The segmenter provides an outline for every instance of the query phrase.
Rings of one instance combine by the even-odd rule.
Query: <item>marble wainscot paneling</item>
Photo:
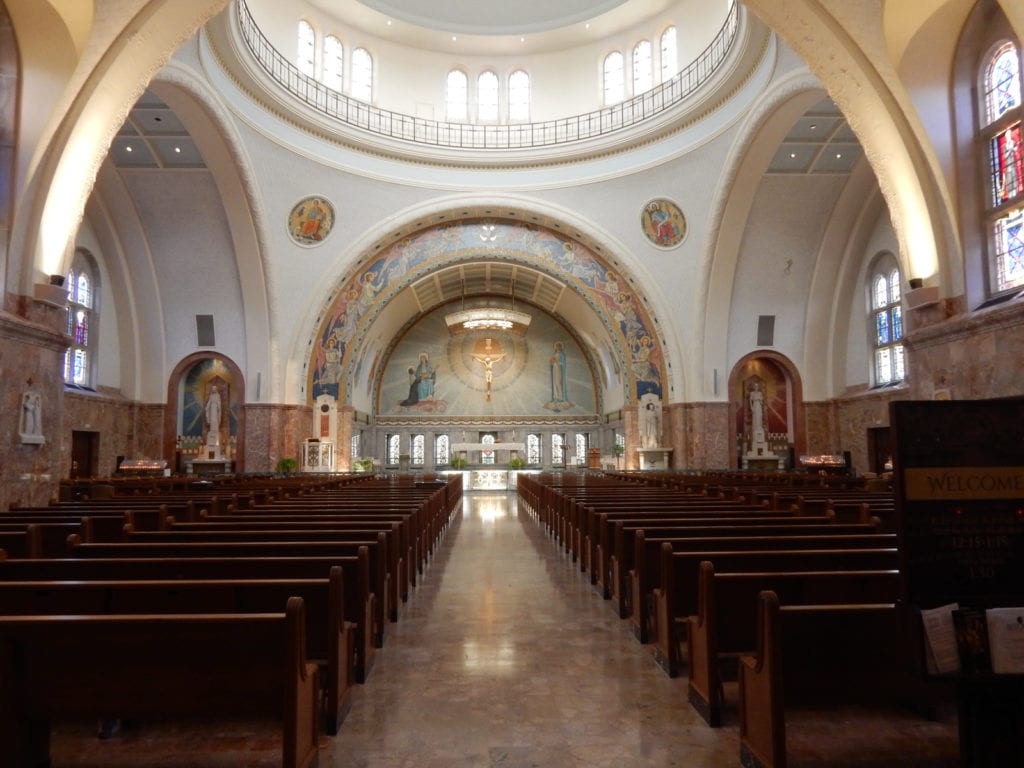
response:
[[[161,404],[141,405],[128,400],[115,391],[83,392],[69,390],[64,393],[63,425],[61,431],[62,446],[61,465],[61,477],[80,476],[107,476],[115,474],[117,457],[121,456],[127,459],[141,459],[164,458],[170,462],[173,457],[163,455],[163,425],[165,406]],[[98,453],[95,466],[72,468],[71,463],[71,440],[73,431],[98,433]]]
[[[244,470],[251,472],[265,472],[274,471],[279,458],[292,458],[301,463],[303,441],[312,436],[312,409],[309,405],[246,404],[244,408],[245,418],[245,444],[239,447],[239,454],[244,460]]]
[[[804,417],[806,432],[806,448],[797,450],[796,461],[799,461],[799,453],[816,454],[824,454],[833,453],[841,449],[838,444],[839,439],[835,401],[825,401],[821,402],[804,402]]]
[[[8,305],[17,312],[0,311],[0,512],[13,505],[43,505],[56,495],[61,469],[62,440],[61,431],[63,400],[63,382],[59,374],[68,339],[65,334],[66,310],[59,303],[19,296],[8,298]]]
[[[724,402],[706,402],[704,403],[688,403],[683,406],[685,431],[682,447],[685,463],[676,466],[694,469],[722,469],[730,466],[730,455],[729,404]]]
[[[662,424],[662,446],[672,449],[669,459],[669,468],[682,468],[687,466],[686,461],[687,456],[685,448],[686,435],[685,418],[685,411],[682,404],[670,404],[663,407]]]
[[[842,450],[850,451],[852,465],[859,475],[870,470],[868,435],[870,428],[889,426],[889,402],[908,399],[911,391],[905,386],[875,390],[870,390],[856,396],[838,400],[836,404],[837,416],[840,431],[838,442]]]
[[[907,338],[908,382],[915,399],[969,399],[1016,396],[1024,393],[1024,301],[1014,299],[999,306],[931,324],[912,332]]]

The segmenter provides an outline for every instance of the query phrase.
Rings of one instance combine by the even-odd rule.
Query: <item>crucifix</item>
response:
[[[503,359],[505,355],[501,350],[501,345],[490,338],[485,338],[482,345],[478,341],[472,358],[484,365],[485,371],[486,393],[485,402],[490,402],[492,398],[493,365]]]

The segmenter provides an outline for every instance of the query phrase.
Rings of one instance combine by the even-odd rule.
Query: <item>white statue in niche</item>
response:
[[[661,440],[662,410],[660,398],[656,395],[649,394],[642,397],[639,412],[639,420],[640,442],[642,448],[655,448],[660,446]]]
[[[40,444],[45,442],[42,432],[42,408],[41,395],[37,392],[29,392],[24,393],[22,400],[20,431],[21,443]]]
[[[218,446],[220,443],[220,428],[222,408],[221,396],[216,385],[214,385],[209,392],[204,408],[208,431],[207,436],[207,445],[212,446]]]

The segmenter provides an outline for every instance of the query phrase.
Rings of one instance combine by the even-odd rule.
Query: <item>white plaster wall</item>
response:
[[[203,170],[163,171],[157,172],[133,171],[121,172],[146,230],[164,311],[164,336],[166,340],[166,364],[168,371],[186,356],[202,349],[219,352],[229,357],[246,371],[244,313],[235,258],[219,193],[210,173]],[[195,314],[211,314],[214,318],[216,348],[198,348]]]
[[[721,27],[728,11],[728,3],[703,0],[682,0],[672,5],[664,14],[597,40],[580,25],[579,44],[554,53],[539,53],[524,45],[524,54],[475,55],[459,51],[441,52],[395,44],[375,30],[353,28],[305,2],[281,3],[276,0],[249,0],[250,9],[265,35],[286,58],[295,61],[297,22],[302,17],[315,26],[319,48],[325,35],[335,35],[345,44],[345,81],[347,89],[349,56],[354,47],[369,49],[375,60],[374,104],[383,108],[431,119],[445,120],[444,101],[445,78],[450,69],[461,68],[469,75],[471,87],[478,74],[491,68],[505,84],[510,73],[523,67],[532,77],[531,121],[561,118],[601,108],[601,67],[604,56],[612,50],[621,50],[627,62],[627,95],[631,92],[632,77],[629,73],[633,46],[642,39],[651,40],[655,57],[655,83],[660,82],[657,66],[660,33],[669,25],[677,26],[678,62],[681,68],[700,54]]]

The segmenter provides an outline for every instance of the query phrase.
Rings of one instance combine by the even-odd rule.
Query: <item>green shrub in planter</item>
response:
[[[450,465],[453,469],[460,470],[464,469],[468,466],[468,462],[466,458],[459,456],[455,456],[450,461]]]
[[[278,460],[276,467],[277,474],[288,474],[294,471],[298,465],[296,458],[286,457]]]
[[[525,465],[525,460],[520,457],[511,457],[508,462],[508,467],[511,469],[522,469]]]

